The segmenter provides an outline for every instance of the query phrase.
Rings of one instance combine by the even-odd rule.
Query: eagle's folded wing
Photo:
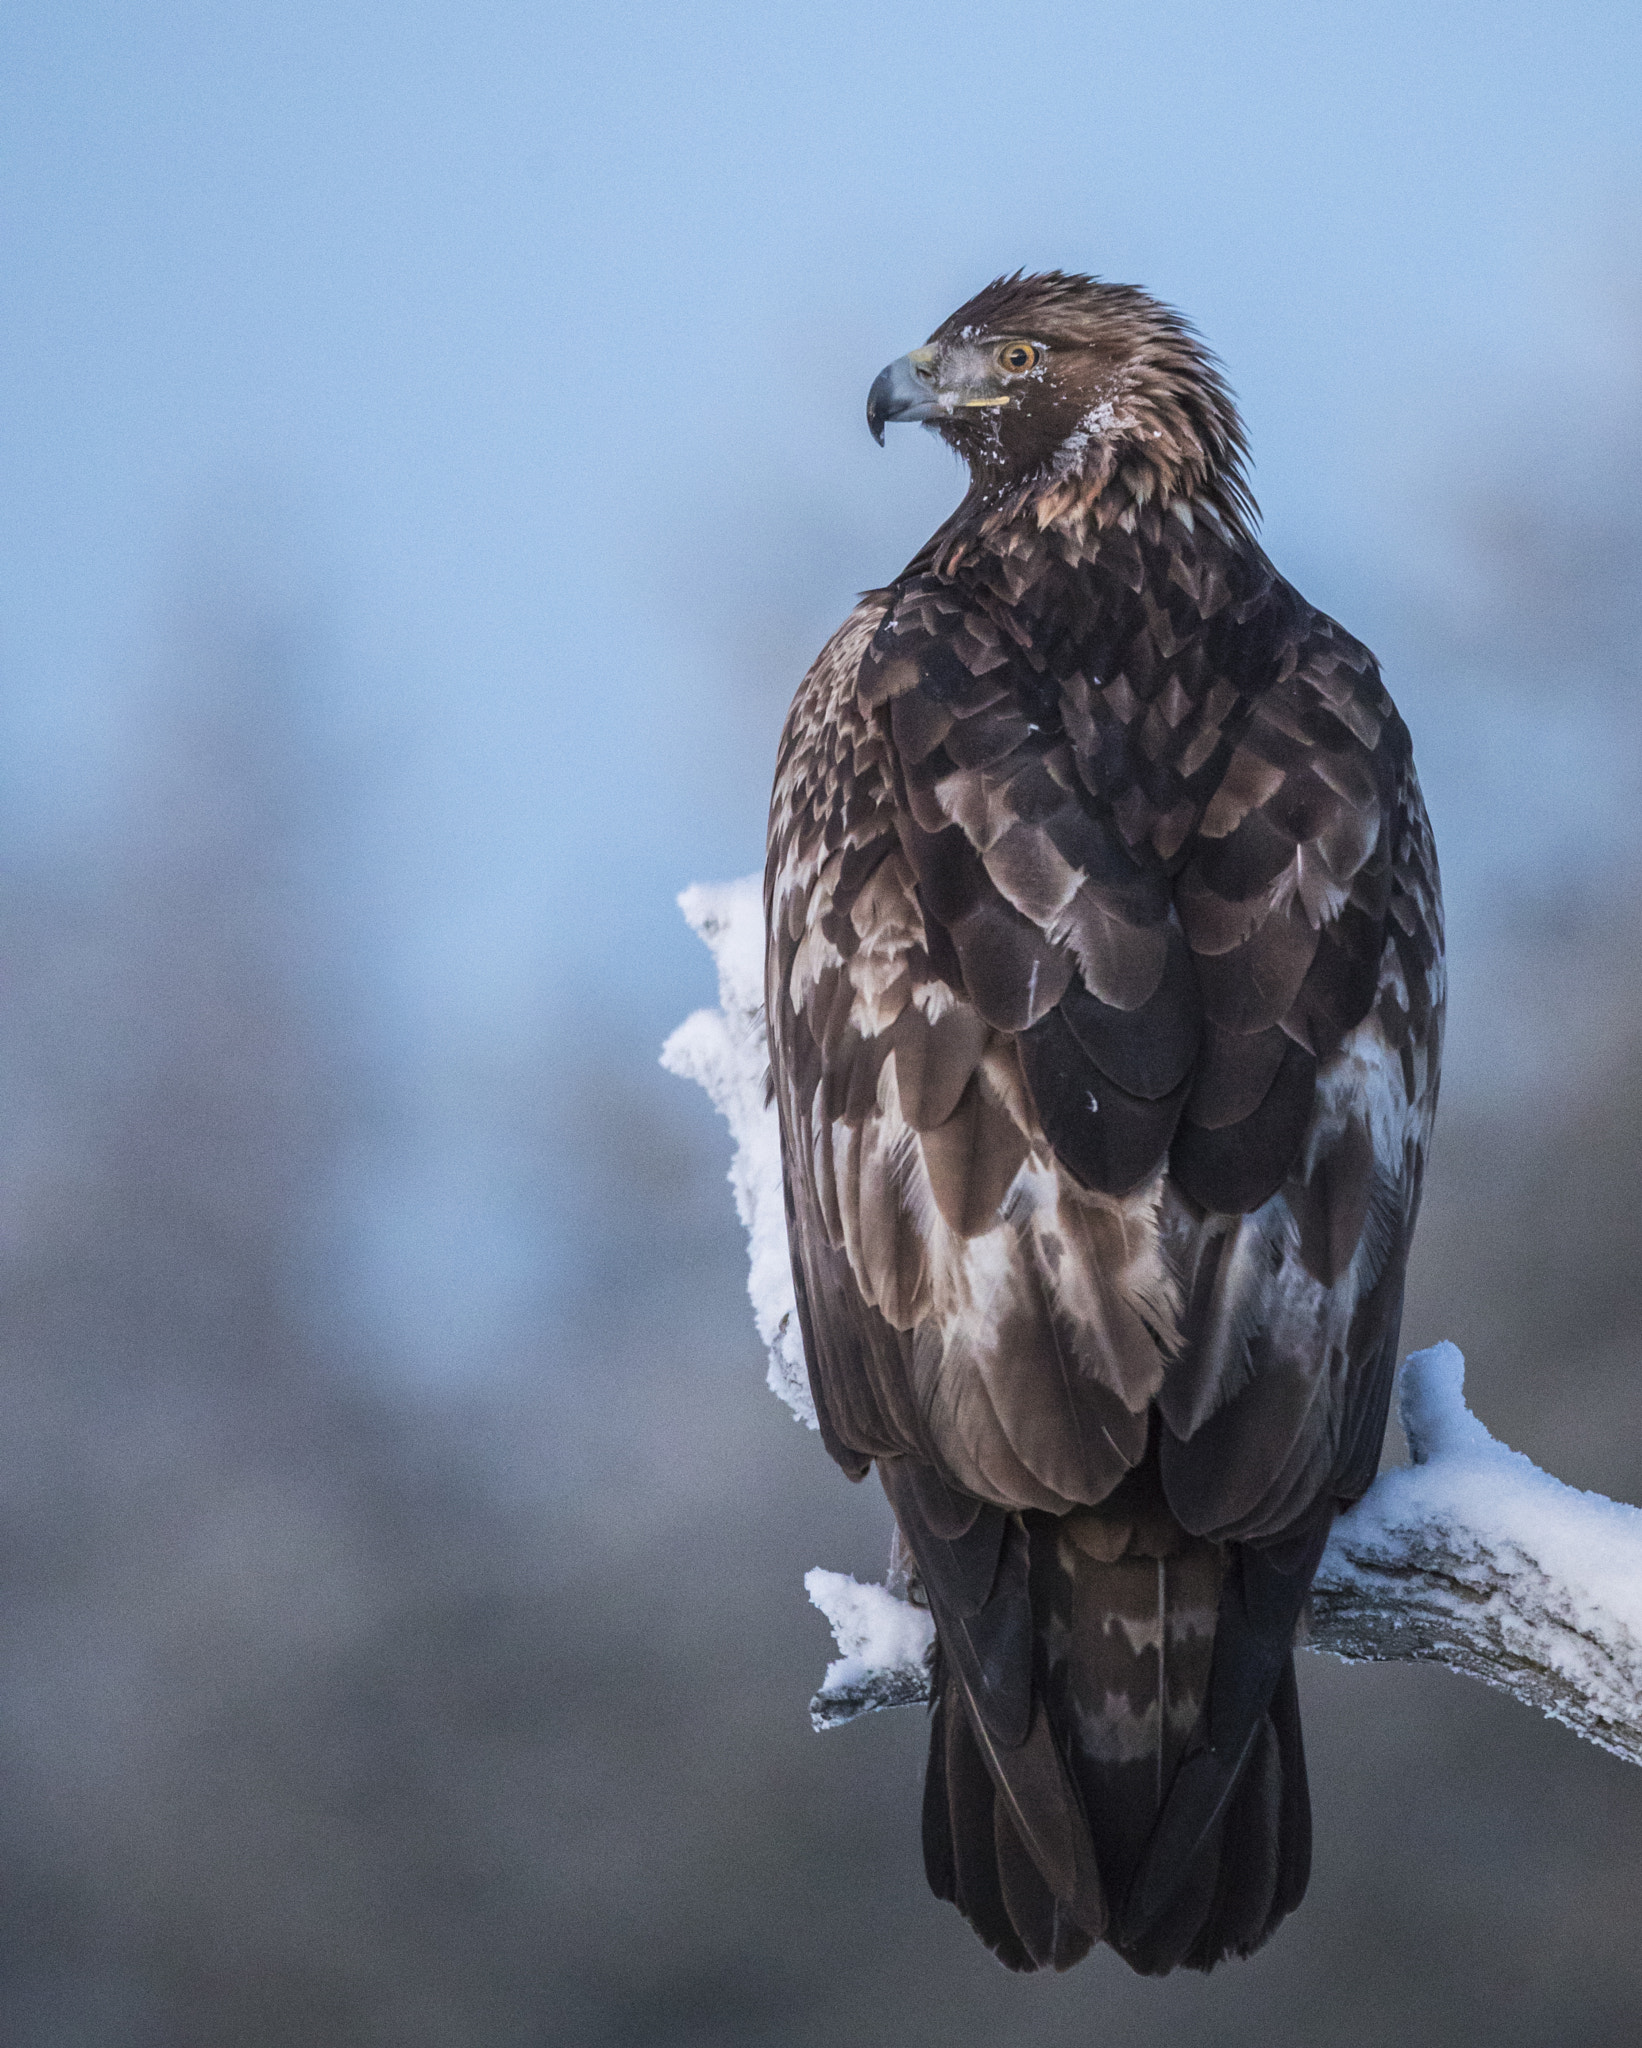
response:
[[[936,1462],[956,1484],[998,1505],[1055,1508],[1103,1497],[1144,1450],[1147,1404],[1162,1379],[1156,1330],[1169,1322],[1171,1296],[1155,1231],[1061,1173],[1024,1083],[1014,1038],[969,1000],[947,929],[920,889],[889,735],[855,685],[881,607],[864,607],[823,656],[797,704],[779,776],[766,894],[771,941],[767,1005],[783,1134],[799,1303],[823,1436],[844,1465],[859,1472],[871,1457],[908,1454]]]

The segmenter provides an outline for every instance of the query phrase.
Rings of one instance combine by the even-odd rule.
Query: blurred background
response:
[[[764,1391],[720,1129],[699,1093],[657,1071],[659,1041],[714,985],[674,893],[758,867],[775,735],[797,677],[859,588],[887,581],[957,497],[958,472],[927,436],[872,447],[861,414],[871,376],[997,271],[1059,264],[1145,284],[1189,311],[1224,359],[1247,412],[1270,552],[1306,593],[1376,647],[1414,734],[1449,884],[1453,972],[1449,1071],[1405,1340],[1456,1339],[1489,1426],[1568,1481],[1642,1500],[1642,17],[1632,5],[1152,5],[693,7],[13,2],[0,25],[5,450],[0,650],[0,2039],[23,2048],[845,2044],[1629,2043],[1642,2005],[1642,1774],[1446,1672],[1302,1662],[1319,1852],[1307,1907],[1251,1965],[1146,1984],[1103,1952],[1065,1980],[1014,1981],[925,1890],[917,1847],[922,1720],[890,1715],[818,1740],[804,1711],[831,1644],[800,1588],[809,1564],[880,1573],[888,1517]]]

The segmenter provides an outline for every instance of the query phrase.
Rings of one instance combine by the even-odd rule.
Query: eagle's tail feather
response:
[[[1031,1549],[1034,1735],[1052,1740],[1064,1769],[1021,1780],[978,1721],[961,1672],[938,1658],[923,1827],[926,1870],[934,1893],[956,1905],[999,1959],[1012,1969],[1065,1968],[1083,1957],[1098,1932],[1139,1972],[1156,1975],[1181,1966],[1203,1970],[1259,1947],[1303,1897],[1310,1868],[1310,1812],[1291,1650],[1293,1620],[1316,1558],[1306,1555],[1302,1574],[1271,1575],[1257,1555],[1187,1537],[1139,1483],[1108,1508],[1065,1517],[1024,1516]],[[1051,1798],[1058,1795],[1079,1807],[1073,1826],[1092,1846],[1105,1894],[1123,1907],[1109,1925],[1069,1911],[1013,1821],[1008,1800],[1028,1788]]]
[[[1112,1945],[1141,1974],[1161,1974],[1177,1966],[1207,1971],[1226,1958],[1246,1956],[1260,1947],[1304,1895],[1310,1862],[1310,1813],[1291,1662],[1270,1708],[1255,1731],[1229,1799],[1189,1860],[1176,1866],[1174,1887],[1146,1921],[1135,1923],[1132,1902],[1141,1885],[1132,1886],[1130,1914],[1112,1936]]]
[[[1112,1943],[1138,1969],[1150,1972],[1181,1964],[1206,1969],[1227,1955],[1246,1955],[1261,1944],[1303,1897],[1310,1867],[1310,1811],[1292,1649],[1295,1625],[1331,1519],[1322,1512],[1276,1552],[1230,1545],[1213,1618],[1212,1659],[1200,1676],[1191,1732],[1159,1801],[1143,1852],[1126,1885],[1124,1907]],[[1180,1936],[1188,1924],[1196,1930],[1185,1947]]]
[[[1068,1968],[1086,1956],[1094,1940],[1050,1889],[997,1795],[992,1777],[955,1686],[938,1678],[932,1720],[930,1754],[924,1789],[923,1840],[926,1873],[935,1895],[955,1905],[1004,1966],[1019,1971]]]

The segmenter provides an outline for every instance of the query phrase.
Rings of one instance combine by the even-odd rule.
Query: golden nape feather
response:
[[[991,285],[873,385],[868,420],[926,422],[966,456],[972,485],[956,512],[889,588],[865,597],[802,683],[780,742],[766,876],[768,1022],[803,1343],[826,1448],[854,1478],[876,1463],[937,1629],[937,1680],[923,1829],[929,1879],[1011,1968],[1066,1967],[1104,1939],[1140,1971],[1209,1966],[1258,1947],[1305,1892],[1311,1830],[1291,1644],[1331,1519],[1372,1480],[1385,1425],[1411,1237],[1436,1099],[1444,990],[1439,875],[1406,733],[1368,651],[1285,584],[1254,540],[1239,421],[1215,366],[1180,318],[1136,290],[1054,273]]]

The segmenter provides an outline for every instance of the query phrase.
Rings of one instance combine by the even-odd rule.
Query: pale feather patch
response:
[[[1159,1724],[1159,1704],[1154,1694],[1139,1711],[1128,1694],[1108,1691],[1100,1701],[1079,1698],[1072,1703],[1078,1737],[1077,1750],[1093,1763],[1119,1765],[1150,1761],[1157,1752]]]
[[[1429,1139],[1434,1110],[1429,1091],[1417,1087],[1413,1101],[1408,1098],[1400,1055],[1389,1046],[1377,1015],[1373,1011],[1344,1038],[1337,1053],[1317,1071],[1316,1106],[1301,1166],[1304,1177],[1314,1174],[1319,1159],[1337,1143],[1349,1119],[1365,1125],[1375,1157],[1384,1176],[1396,1182],[1404,1177],[1411,1146],[1423,1152]]]
[[[1350,883],[1337,878],[1318,853],[1301,844],[1297,850],[1292,869],[1294,888],[1312,925],[1319,929],[1336,920],[1350,899]]]
[[[1083,415],[1074,429],[1061,443],[1050,460],[1049,473],[1058,482],[1082,471],[1086,464],[1091,443],[1107,440],[1113,436],[1134,431],[1138,423],[1135,415],[1123,405],[1119,394],[1113,393],[1103,399]]]
[[[1077,1188],[1046,1152],[1031,1156],[1016,1182],[1020,1204],[1017,1223],[1051,1304],[1071,1328],[1079,1366],[1111,1389],[1131,1413],[1140,1413],[1162,1385],[1168,1348],[1177,1343],[1181,1303],[1178,1283],[1165,1263],[1157,1221],[1163,1175],[1147,1188],[1125,1198],[1101,1197]]]
[[[959,999],[955,992],[945,981],[933,979],[915,984],[912,996],[913,1005],[929,1024],[936,1025],[951,1011],[959,1006]]]

